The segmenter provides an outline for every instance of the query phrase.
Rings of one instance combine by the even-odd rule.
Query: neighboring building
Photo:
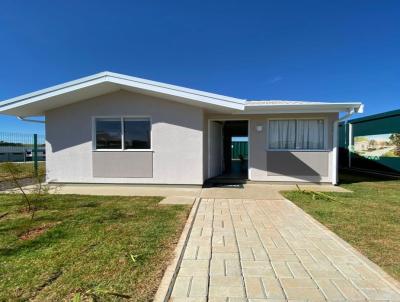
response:
[[[248,161],[246,171],[239,176],[253,181],[337,182],[337,125],[340,112],[354,113],[362,110],[362,103],[332,103],[289,101],[249,101],[166,84],[108,72],[105,72],[11,99],[0,103],[0,113],[23,117],[45,115],[46,131],[47,180],[54,182],[92,183],[169,184],[190,184],[201,185],[206,179],[232,173],[232,137],[248,137]]]
[[[400,110],[396,110],[350,120],[346,123],[342,123],[339,128],[340,138],[340,165],[345,168],[360,169],[368,171],[390,174],[400,175]]]

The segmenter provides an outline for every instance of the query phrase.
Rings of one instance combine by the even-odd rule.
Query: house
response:
[[[333,103],[290,101],[257,101],[234,98],[109,72],[103,72],[94,75],[0,102],[0,113],[26,119],[32,116],[45,116],[46,136],[47,181],[63,183],[118,183],[141,184],[181,184],[202,185],[206,179],[217,177],[235,177],[256,181],[283,181],[337,183],[337,128],[340,112],[346,113],[345,118],[354,113],[362,112],[362,104],[357,102],[347,103]],[[232,139],[237,137],[248,142],[248,160],[244,169],[232,176]]]

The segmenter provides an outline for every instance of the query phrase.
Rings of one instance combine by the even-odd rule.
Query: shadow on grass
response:
[[[0,248],[0,256],[10,257],[11,256],[17,256],[24,253],[33,251],[50,246],[54,244],[67,237],[66,232],[55,227],[53,229],[49,229],[48,231],[37,238],[32,240],[18,241],[14,243],[14,246],[10,247]]]
[[[340,170],[339,177],[339,183],[340,185],[345,184],[351,184],[363,182],[378,182],[394,180],[398,179],[398,178],[388,175],[383,175],[371,174],[367,172],[362,171],[358,171],[347,169],[342,169],[344,170]]]

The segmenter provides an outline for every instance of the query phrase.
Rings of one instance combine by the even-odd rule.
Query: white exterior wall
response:
[[[92,183],[183,184],[194,184],[199,185],[203,183],[203,112],[200,108],[145,95],[122,91],[113,93],[82,101],[46,112],[46,145],[47,167],[47,180],[53,182]],[[93,177],[93,166],[92,119],[96,116],[147,116],[151,118],[152,124],[152,177],[109,177],[105,178]],[[121,158],[134,160],[139,158],[137,154],[142,151],[114,151],[116,158]],[[118,152],[127,152],[121,157]],[[110,165],[110,161],[103,164]]]
[[[168,184],[202,184],[208,177],[209,164],[208,159],[208,120],[229,120],[238,119],[249,120],[249,179],[255,181],[298,181],[331,182],[332,168],[332,144],[333,122],[339,116],[335,113],[307,114],[241,115],[232,115],[212,113],[205,113],[200,108],[150,96],[123,91],[113,93],[82,101],[46,112],[46,130],[47,180],[53,182],[92,183]],[[152,151],[93,151],[93,136],[92,121],[94,116],[149,116],[152,122]],[[267,127],[268,120],[273,118],[325,118],[327,128],[326,150],[322,151],[300,151],[267,151],[268,142]],[[323,171],[323,175],[291,175],[283,172],[290,169],[287,158],[304,166],[306,171]],[[268,154],[272,152],[282,152],[273,156],[279,160],[278,170],[282,167],[282,171],[272,171],[268,164]],[[99,170],[103,173],[109,170],[113,177],[93,177],[93,163],[102,165]],[[129,174],[129,169],[136,169],[133,177],[117,177],[120,168],[122,175]],[[106,156],[98,156],[93,160],[95,152],[111,152]],[[255,130],[260,124],[264,129],[260,132]],[[118,162],[121,166],[116,168],[112,163]],[[150,152],[152,156],[145,155],[140,152]],[[127,162],[126,168],[120,161]],[[147,175],[142,177],[137,175]]]

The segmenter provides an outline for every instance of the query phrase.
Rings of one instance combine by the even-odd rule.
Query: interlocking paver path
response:
[[[199,206],[180,268],[173,289],[170,300],[175,302],[186,301],[190,302],[201,301],[233,301],[362,301],[400,301],[400,292],[398,287],[378,268],[366,261],[340,240],[287,200],[202,199]]]

